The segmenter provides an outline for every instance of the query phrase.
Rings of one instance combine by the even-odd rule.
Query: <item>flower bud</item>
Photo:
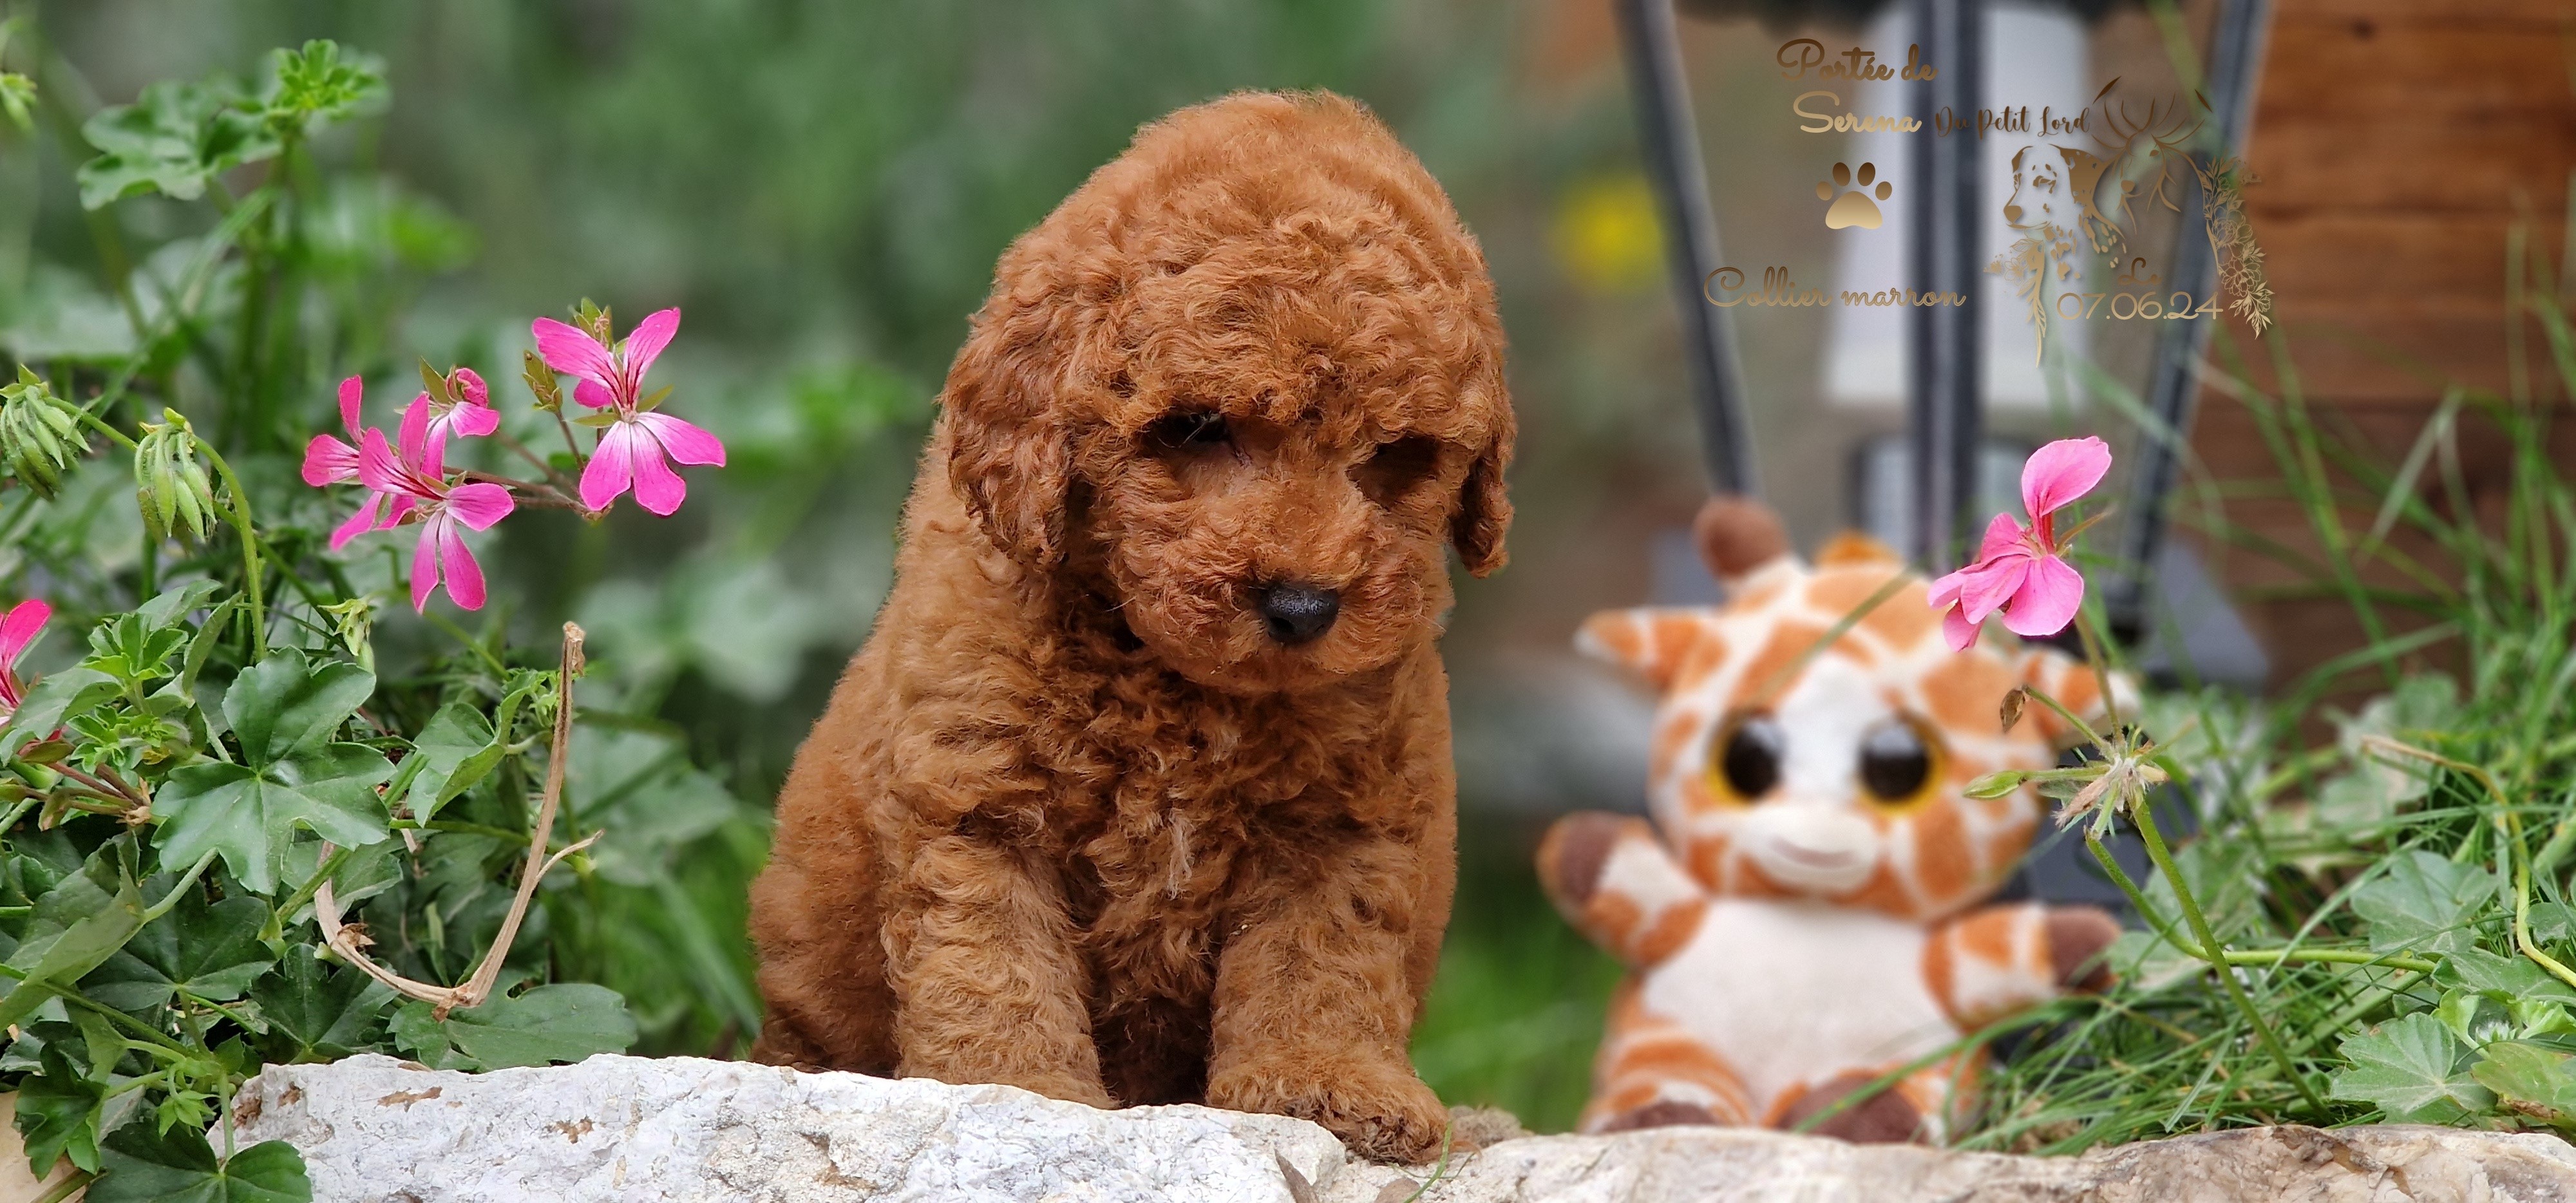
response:
[[[165,423],[146,423],[134,457],[138,505],[148,529],[157,537],[185,536],[202,541],[215,511],[211,479],[196,452],[196,439],[186,419],[174,410],[164,409]]]
[[[0,388],[0,464],[36,496],[51,499],[59,487],[62,472],[88,452],[87,440],[68,404],[52,394],[46,382],[22,365],[16,382]]]
[[[557,376],[534,351],[523,352],[523,378],[535,400],[535,408],[550,412],[560,412],[561,398]]]

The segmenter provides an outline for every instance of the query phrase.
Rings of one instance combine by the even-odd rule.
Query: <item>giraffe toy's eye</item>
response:
[[[1785,754],[1785,733],[1775,718],[1767,713],[1737,715],[1721,725],[1711,743],[1711,783],[1719,797],[1738,803],[1754,803],[1773,790],[1780,780],[1781,763]]]
[[[1938,748],[1935,742],[1911,719],[1898,717],[1885,720],[1870,729],[1861,740],[1856,768],[1861,785],[1872,800],[1887,806],[1902,806],[1921,800],[1937,777]]]

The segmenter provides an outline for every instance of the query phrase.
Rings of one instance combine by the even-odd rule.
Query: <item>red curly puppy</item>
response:
[[[1095,1106],[1190,1101],[1311,1118],[1378,1158],[1421,1160],[1439,1147],[1447,1113],[1411,1070],[1406,1045],[1433,973],[1454,886],[1455,805],[1445,675],[1433,645],[1450,600],[1447,544],[1479,575],[1500,566],[1509,511],[1502,482],[1513,434],[1493,292],[1479,250],[1431,176],[1361,107],[1331,95],[1239,94],[1156,122],[1007,253],[944,387],[942,411],[909,503],[895,589],[786,781],[771,864],[754,888],[752,925],[770,1014],[756,1054],[767,1061],[1018,1086]]]

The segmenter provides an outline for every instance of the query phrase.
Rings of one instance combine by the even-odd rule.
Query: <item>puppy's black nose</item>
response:
[[[1333,590],[1295,583],[1281,583],[1262,588],[1257,596],[1257,604],[1272,638],[1283,644],[1299,644],[1318,638],[1330,629],[1338,614],[1338,594]]]

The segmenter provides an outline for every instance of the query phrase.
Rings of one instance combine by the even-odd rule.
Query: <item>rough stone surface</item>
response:
[[[887,1080],[688,1059],[597,1057],[576,1066],[474,1075],[431,1071],[370,1055],[330,1065],[272,1067],[243,1092],[239,1113],[247,1140],[284,1138],[303,1150],[320,1200],[398,1203],[580,1203],[591,1200],[755,1200],[770,1203],[873,1200],[1236,1201],[1267,1203],[1400,1203],[1419,1192],[1420,1203],[1650,1203],[1709,1200],[2199,1203],[2204,1200],[2463,1201],[2517,1203],[2576,1199],[2576,1149],[2550,1135],[2477,1133],[2426,1127],[2252,1129],[2139,1144],[2061,1160],[1868,1145],[1750,1130],[1664,1129],[1607,1137],[1523,1136],[1454,1159],[1440,1174],[1353,1161],[1325,1131],[1303,1121],[1184,1106],[1101,1111],[1004,1087]]]

